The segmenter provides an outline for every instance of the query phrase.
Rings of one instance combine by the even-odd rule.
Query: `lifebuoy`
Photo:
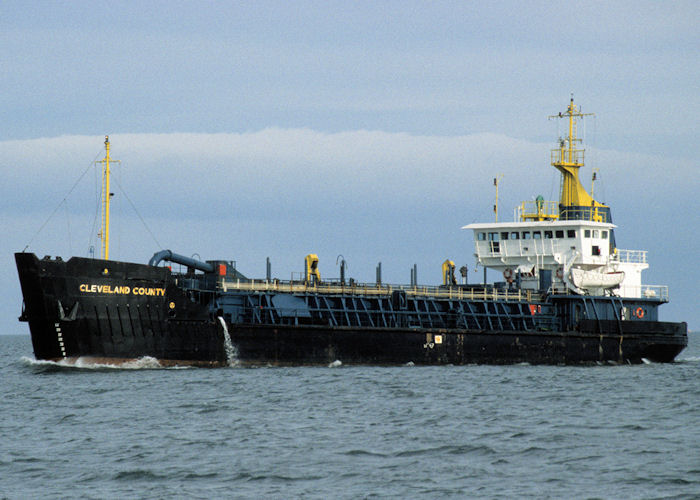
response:
[[[511,268],[507,268],[503,271],[503,275],[505,279],[509,282],[512,282],[514,273],[513,274],[513,270]]]
[[[638,307],[635,311],[635,316],[636,314],[637,318],[641,319],[644,317],[645,313],[642,307]]]
[[[556,270],[556,276],[558,279],[562,279],[563,275],[563,269],[562,267],[558,267]]]

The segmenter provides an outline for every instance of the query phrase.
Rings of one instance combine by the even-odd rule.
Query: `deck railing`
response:
[[[667,285],[641,285],[639,286],[628,286],[624,287],[624,291],[629,295],[631,293],[635,297],[657,299],[663,302],[669,302],[669,289]]]
[[[647,263],[647,250],[631,250],[617,249],[615,254],[612,254],[610,257],[611,261],[615,262],[626,263]]]
[[[544,220],[548,219],[555,220],[559,218],[559,201],[535,200],[523,201],[520,206],[516,209],[516,213],[515,220],[519,220],[523,221],[530,220]]]
[[[316,284],[302,282],[255,280],[247,281],[222,279],[218,285],[219,289],[225,292],[233,290],[265,292],[293,293],[302,294],[310,293],[331,294],[340,294],[362,296],[389,296],[395,291],[404,291],[407,296],[441,298],[460,300],[526,301],[531,302],[541,301],[540,295],[529,290],[515,290],[499,289],[492,287],[456,287],[394,285],[324,283]]]

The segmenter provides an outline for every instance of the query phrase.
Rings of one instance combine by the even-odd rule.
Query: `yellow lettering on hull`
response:
[[[165,297],[165,288],[147,287],[137,287],[123,286],[103,285],[83,283],[79,285],[79,291],[82,293],[104,294],[127,295],[146,296]]]

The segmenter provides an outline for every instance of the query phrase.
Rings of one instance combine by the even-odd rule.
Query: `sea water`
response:
[[[121,368],[102,365],[67,366],[33,360],[29,336],[0,336],[0,498],[662,498],[700,498],[700,334],[690,334],[690,344],[675,363],[626,366],[450,366],[355,367],[340,362],[321,367],[160,368],[157,360],[146,358]]]

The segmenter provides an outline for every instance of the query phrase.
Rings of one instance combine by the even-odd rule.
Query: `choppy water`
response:
[[[666,365],[563,367],[550,366],[372,367],[263,368],[159,369],[153,359],[119,369],[89,365],[76,369],[33,361],[29,336],[0,336],[1,403],[0,416],[0,497],[7,498],[419,498],[700,498],[700,334],[693,334],[678,363]]]

